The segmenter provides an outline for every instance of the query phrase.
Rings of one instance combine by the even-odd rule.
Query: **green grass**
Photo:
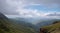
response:
[[[37,33],[35,29],[34,31],[34,29],[29,27],[24,27],[26,26],[19,24],[21,25],[13,24],[13,21],[11,21],[5,16],[1,13],[0,14],[0,33]]]
[[[42,27],[46,29],[47,29],[48,32],[51,32],[59,28],[60,28],[60,20],[59,23],[54,24],[47,26]]]
[[[7,20],[3,21],[5,20],[0,20],[0,33],[36,33],[36,32],[33,28],[27,27],[26,27],[22,25],[11,24],[7,23],[8,21]],[[2,26],[1,27],[1,25],[2,25]]]

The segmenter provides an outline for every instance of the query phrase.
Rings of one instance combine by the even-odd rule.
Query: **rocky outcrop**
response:
[[[47,33],[47,29],[43,28],[40,28],[40,33]]]

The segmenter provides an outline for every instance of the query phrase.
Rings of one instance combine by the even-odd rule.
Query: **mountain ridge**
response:
[[[60,21],[55,21],[54,23],[48,26],[43,26],[45,27],[40,28],[40,33],[43,31],[43,33],[45,32],[46,33],[60,33]]]
[[[20,25],[18,25],[14,23],[16,21],[9,21],[11,20],[7,18],[4,14],[0,13],[0,33],[36,33],[36,31],[34,29],[27,26],[27,27],[24,25],[18,24]]]

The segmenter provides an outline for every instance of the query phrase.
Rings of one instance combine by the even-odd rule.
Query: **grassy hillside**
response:
[[[60,21],[56,21],[51,25],[47,26],[43,27],[43,28],[47,29],[47,32],[54,33],[60,33]]]
[[[34,29],[29,27],[25,27],[25,26],[20,24],[18,25],[13,23],[13,21],[8,21],[10,20],[1,13],[0,14],[0,33],[37,33],[35,29],[34,31]]]

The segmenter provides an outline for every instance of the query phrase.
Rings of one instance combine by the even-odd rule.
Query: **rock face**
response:
[[[47,33],[47,29],[43,28],[40,28],[40,33]]]

